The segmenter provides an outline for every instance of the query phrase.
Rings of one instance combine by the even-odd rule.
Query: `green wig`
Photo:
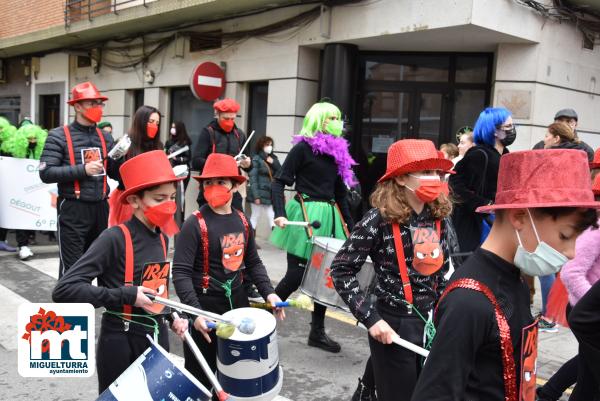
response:
[[[299,134],[300,136],[309,137],[314,137],[316,132],[322,132],[324,122],[329,117],[334,116],[341,120],[341,112],[338,107],[331,103],[327,102],[317,102],[307,112],[303,121],[303,126]]]
[[[16,134],[17,129],[13,125],[9,124],[3,127],[1,127],[0,132],[0,150],[4,153],[9,153],[4,150],[5,144],[6,143],[10,141]]]
[[[2,147],[3,152],[8,153],[17,158],[29,158],[39,160],[44,147],[47,136],[47,131],[37,125],[31,124],[26,124],[21,126],[11,138]],[[29,141],[35,138],[36,146],[30,153],[29,148]]]

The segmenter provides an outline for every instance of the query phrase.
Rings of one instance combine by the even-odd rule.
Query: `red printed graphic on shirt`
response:
[[[234,272],[238,270],[242,264],[244,258],[245,238],[243,233],[235,233],[233,234],[227,234],[222,237],[221,242],[221,248],[223,253],[222,258],[222,263],[225,269]]]
[[[521,375],[519,397],[519,401],[535,401],[536,397],[536,383],[537,361],[538,327],[537,319],[534,323],[523,328],[522,332],[521,353]]]
[[[140,285],[149,288],[154,289],[157,293],[157,295],[163,298],[168,298],[169,274],[171,266],[170,262],[152,262],[144,264],[142,277]],[[164,310],[165,306],[155,302],[151,308],[144,308],[150,312],[156,314],[160,313]]]
[[[443,251],[440,244],[440,239],[436,230],[435,227],[419,227],[411,229],[413,248],[414,252],[412,266],[416,271],[422,275],[428,276],[434,274],[443,266],[444,258]]]

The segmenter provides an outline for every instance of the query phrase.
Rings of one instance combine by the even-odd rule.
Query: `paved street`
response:
[[[0,400],[22,400],[41,399],[53,401],[64,400],[94,400],[97,395],[97,381],[95,376],[85,379],[23,379],[17,374],[16,329],[16,315],[18,305],[23,302],[50,302],[50,294],[56,280],[58,261],[56,245],[43,245],[31,247],[37,255],[28,262],[20,262],[14,254],[0,253],[0,313],[3,323],[0,327]],[[365,330],[355,325],[351,315],[337,311],[332,313],[326,324],[331,335],[342,344],[342,353],[331,354],[306,346],[311,312],[306,311],[288,310],[288,319],[278,324],[278,337],[281,365],[284,371],[284,382],[280,400],[308,401],[313,400],[333,401],[338,400],[349,400],[364,367],[364,362],[368,356],[368,348]],[[576,352],[577,344],[569,330],[560,328],[558,333],[540,333],[539,380],[540,384]],[[263,249],[259,251],[275,284],[285,273],[285,254],[271,246],[263,240],[258,240]],[[171,337],[171,353],[182,356],[181,340]],[[534,308],[539,308],[539,290]]]

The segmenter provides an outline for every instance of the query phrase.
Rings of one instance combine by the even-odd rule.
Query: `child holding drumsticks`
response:
[[[450,213],[452,208],[447,190],[438,173],[451,170],[452,161],[439,158],[432,141],[407,139],[396,142],[389,148],[386,174],[381,178],[369,201],[374,206],[355,227],[350,236],[332,263],[331,274],[336,289],[356,318],[368,328],[370,349],[378,400],[410,400],[422,363],[422,358],[412,352],[390,343],[396,334],[419,346],[427,346],[432,339],[430,314],[445,287],[444,275],[448,270],[449,266],[446,224],[444,220]],[[359,286],[356,276],[369,255],[373,261],[377,283],[374,291],[377,299],[374,304]]]

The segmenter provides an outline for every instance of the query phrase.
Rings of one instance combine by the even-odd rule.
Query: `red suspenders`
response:
[[[509,325],[505,315],[492,291],[484,284],[474,279],[462,278],[451,283],[444,291],[437,305],[452,291],[457,288],[462,288],[477,291],[485,295],[494,307],[496,320],[500,335],[500,344],[503,369],[503,373],[505,392],[505,401],[518,401],[517,395],[516,376],[516,368],[513,353],[513,347]]]
[[[76,164],[73,144],[70,132],[69,126],[65,124],[64,131],[66,140],[69,156],[71,166],[75,166]],[[102,152],[101,156],[104,158],[107,156],[107,150],[106,146],[105,139],[100,129],[96,128],[96,131],[100,139],[101,144],[102,148]],[[74,190],[75,196],[78,200],[80,196],[80,184],[78,180],[74,180]],[[107,181],[106,174],[103,177],[103,197],[106,197]],[[107,161],[108,160],[104,159],[104,168],[106,172],[107,169]]]
[[[209,242],[208,231],[205,219],[204,218],[199,210],[192,213],[197,217],[200,231],[203,260],[203,275],[202,284],[203,292],[205,295],[209,287],[210,276],[209,275]],[[249,235],[249,225],[247,220],[245,216],[241,211],[235,210],[238,214],[244,226],[246,241],[246,247]]]
[[[399,224],[395,223],[392,223],[392,227],[395,247],[399,271],[402,282],[405,300],[410,304],[409,310],[413,303],[413,296],[412,289],[408,273],[405,256]],[[441,242],[441,220],[436,220],[436,228],[438,236]]]
[[[210,126],[207,127],[212,144],[212,152],[210,153],[216,153],[216,141],[214,129]],[[238,142],[238,149],[241,150],[240,136],[239,135],[238,131],[234,128],[233,130],[235,135]]]
[[[125,224],[121,224],[118,226],[122,231],[124,236],[125,242],[125,266],[124,283],[127,288],[133,285],[134,277],[134,253],[131,235],[129,230]],[[124,305],[123,308],[124,318],[131,320],[132,305]],[[163,234],[159,234],[165,257],[165,260],[167,257],[167,252],[166,243]]]

